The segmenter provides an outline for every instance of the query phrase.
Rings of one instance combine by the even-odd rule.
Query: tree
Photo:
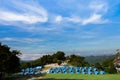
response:
[[[18,56],[20,54],[22,54],[20,52],[16,50],[10,51],[10,47],[6,46],[8,45],[2,45],[0,42],[0,72],[5,73],[15,73],[13,72],[19,71],[20,65],[20,60]]]
[[[61,51],[59,51],[55,54],[53,54],[53,58],[57,58],[59,60],[65,60],[65,53]]]
[[[106,72],[112,74],[117,73],[117,69],[116,71],[114,64],[113,66],[113,59],[109,60],[107,60],[102,63],[102,66]]]
[[[58,65],[59,65],[63,62],[59,60],[57,61]]]
[[[68,62],[75,66],[88,66],[89,64],[90,63],[86,62],[84,57],[77,55],[73,54],[71,55],[67,58],[71,61]]]
[[[95,63],[94,66],[95,67],[101,70],[103,70],[103,68],[101,64],[99,63]]]

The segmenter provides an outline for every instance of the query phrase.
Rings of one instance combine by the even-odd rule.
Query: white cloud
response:
[[[60,22],[63,20],[62,16],[56,16],[55,18],[55,22],[59,23]]]
[[[92,1],[87,4],[82,4],[83,5],[80,7],[75,7],[77,8],[77,12],[80,10],[82,10],[84,14],[77,14],[76,11],[71,14],[71,16],[65,16],[65,17],[61,15],[57,16],[56,20],[57,18],[56,22],[70,22],[79,24],[83,25],[92,24],[102,24],[108,22],[108,20],[103,18],[104,14],[108,11],[108,4],[104,1],[105,2],[101,1]],[[77,3],[78,6],[81,5],[81,3],[79,3],[75,1],[73,2]],[[67,3],[70,3],[66,1],[64,1]],[[85,9],[81,9],[81,7],[83,8]],[[70,5],[69,7],[71,7]]]
[[[55,12],[47,12],[47,7],[46,9],[42,7],[39,3],[35,3],[35,1],[31,2],[32,1],[28,1],[27,3],[24,1],[19,1],[15,0],[17,1],[9,1],[9,5],[10,5],[18,11],[15,11],[11,9],[6,7],[4,8],[0,8],[0,25],[1,23],[4,24],[13,25],[22,29],[22,30],[34,33],[42,31],[44,33],[48,31],[54,31],[60,28],[57,27],[56,29],[56,26],[63,26],[62,28],[67,24],[68,24],[74,23],[82,25],[93,24],[102,24],[106,22],[107,22],[107,20],[103,18],[104,12],[105,14],[108,8],[108,4],[107,6],[106,2],[99,2],[92,0],[94,1],[85,1],[88,3],[81,2],[83,1],[78,1],[72,0],[72,2],[68,0],[69,1],[60,1],[60,3],[65,3],[63,4],[58,4],[58,7],[64,8],[65,9],[61,9],[60,8],[61,12],[64,11],[67,13],[68,13],[68,15],[64,15],[64,13],[59,14],[57,13],[56,12],[59,8],[56,7],[54,11],[55,11]],[[46,22],[48,23],[50,27],[46,27],[46,25],[42,24],[42,26],[35,23],[44,23]],[[67,7],[66,9],[65,5],[66,3]],[[48,10],[50,11],[51,7]],[[59,6],[62,5],[63,7]],[[72,4],[74,5],[71,5]]]
[[[11,41],[16,42],[29,43],[34,43],[44,41],[42,39],[34,38],[16,38],[6,37],[4,38],[0,38],[1,41]]]
[[[103,19],[102,18],[102,14],[98,14],[94,13],[92,15],[87,18],[82,18],[81,16],[81,18],[78,16],[64,17],[60,16],[56,17],[59,18],[55,21],[59,23],[62,22],[68,22],[77,23],[82,25],[93,24],[102,24],[107,22],[109,20]]]
[[[77,16],[70,16],[72,17],[67,17],[66,20],[72,22],[77,23],[81,22],[81,19]]]
[[[0,39],[0,40],[7,41],[12,41],[14,39],[12,38],[7,37]]]
[[[90,23],[95,24],[96,24],[99,23],[97,24],[104,23],[108,20],[102,20],[102,15],[98,14],[93,14],[93,15],[86,19],[82,21],[82,24],[85,25]]]
[[[48,15],[46,10],[40,6],[36,6],[35,4],[28,4],[21,2],[14,2],[10,5],[13,5],[13,7],[17,7],[18,11],[21,11],[23,13],[20,13],[16,11],[12,11],[8,9],[7,11],[5,7],[5,9],[0,8],[0,21],[11,22],[22,22],[28,24],[33,24],[39,22],[47,22],[48,18]]]
[[[79,17],[80,16],[73,16],[73,15],[69,17],[64,17],[60,15],[58,16],[56,16],[54,21],[57,23],[64,22],[70,22],[77,23],[81,21]]]
[[[19,14],[17,13],[4,11],[0,11],[0,20],[8,22],[18,21],[19,23],[19,21],[25,23],[31,24],[39,22],[46,22],[47,20],[48,19],[44,16],[40,16],[31,14],[24,13],[26,14],[22,13],[24,14]]]
[[[30,54],[23,54],[20,56],[21,60],[26,60],[26,61],[30,60],[34,60],[39,58],[44,55],[46,54],[36,54],[32,53]]]
[[[92,1],[89,5],[88,7],[93,10],[94,13],[102,13],[103,14],[107,12],[108,8],[108,4],[104,2],[100,1]]]

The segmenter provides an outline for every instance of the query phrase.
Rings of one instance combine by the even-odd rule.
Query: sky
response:
[[[22,59],[35,59],[42,55],[47,54],[54,53],[57,51],[63,51],[68,54],[75,53],[75,54],[84,55],[91,55],[112,54],[116,49],[120,49],[120,1],[118,0],[0,0],[0,42],[7,45],[11,47],[11,49],[16,49],[20,51],[23,54]]]

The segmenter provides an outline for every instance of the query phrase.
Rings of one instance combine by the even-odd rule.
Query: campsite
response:
[[[120,80],[120,0],[0,0],[0,80]]]

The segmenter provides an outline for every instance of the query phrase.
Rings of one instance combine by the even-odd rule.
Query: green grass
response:
[[[98,75],[91,75],[85,74],[87,75],[77,74],[48,74],[46,75],[45,75],[43,80],[120,80],[120,74],[112,74]]]

